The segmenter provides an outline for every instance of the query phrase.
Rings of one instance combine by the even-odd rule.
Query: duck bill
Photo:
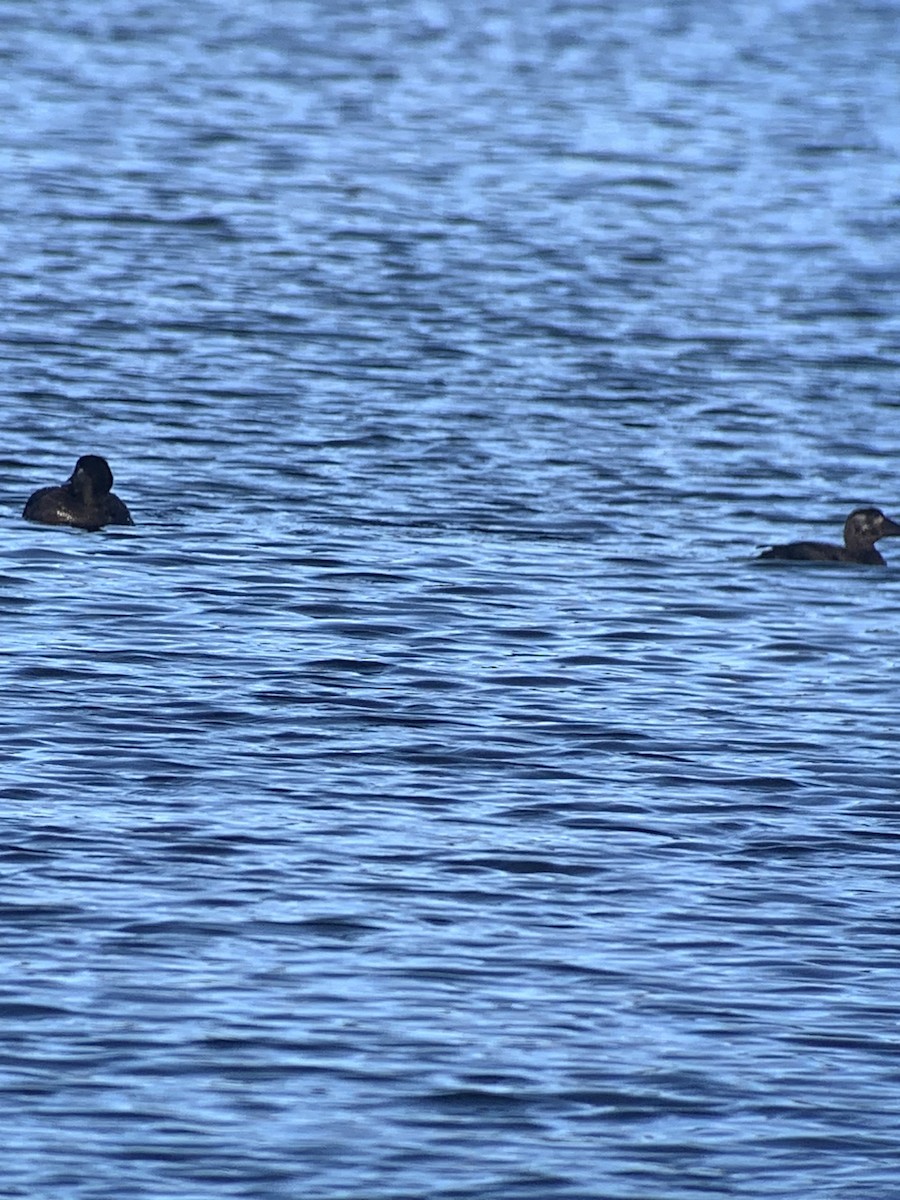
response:
[[[883,537],[900,536],[900,524],[894,521],[889,518],[885,517],[881,532],[879,536]]]

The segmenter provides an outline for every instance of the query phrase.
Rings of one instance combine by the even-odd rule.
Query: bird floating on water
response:
[[[133,520],[127,507],[112,491],[113,475],[106,460],[98,455],[86,455],[79,458],[69,479],[62,485],[39,488],[28,500],[22,514],[25,519],[43,524],[72,526],[94,531],[110,524],[133,525]]]
[[[885,537],[900,536],[900,524],[885,516],[877,507],[863,507],[855,510],[847,517],[844,527],[844,546],[810,541],[802,541],[772,546],[760,554],[758,558],[801,561],[842,562],[870,565],[886,565],[885,559],[875,547],[876,541]]]

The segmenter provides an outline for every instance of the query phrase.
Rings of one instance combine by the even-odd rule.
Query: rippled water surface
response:
[[[591,3],[579,0],[95,4],[3,3],[2,378],[3,831],[0,1123],[6,1196],[42,1200],[307,1200],[648,1200],[900,1197],[897,683],[900,545],[885,541],[887,569],[753,562],[761,546],[798,537],[836,539],[851,508],[873,502],[900,519],[900,27],[895,6],[863,2]],[[137,525],[92,534],[24,523],[21,506],[37,485],[62,481],[84,452],[106,454]]]

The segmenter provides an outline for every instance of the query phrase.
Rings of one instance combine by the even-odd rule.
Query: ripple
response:
[[[804,569],[754,560],[760,546],[836,520],[864,498],[889,506],[896,487],[896,315],[895,19],[877,6],[729,10],[585,5],[384,6],[267,7],[92,7],[73,1],[7,13],[5,268],[6,538],[0,550],[7,704],[2,709],[6,967],[0,980],[6,1046],[0,1104],[10,1194],[108,1198],[190,1197],[535,1198],[886,1195],[895,1187],[894,775],[897,569]],[[95,534],[23,523],[23,499],[81,451],[109,455],[138,526]]]

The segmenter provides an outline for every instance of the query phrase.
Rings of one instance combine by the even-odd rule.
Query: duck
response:
[[[79,457],[70,478],[62,485],[43,487],[34,492],[25,505],[22,516],[27,520],[48,525],[64,525],[95,531],[107,525],[135,525],[127,506],[111,490],[115,479],[106,459],[98,455],[90,454]]]
[[[810,541],[802,541],[773,546],[763,551],[758,557],[764,559],[797,560],[827,562],[838,562],[885,566],[887,561],[875,547],[877,541],[885,537],[900,536],[900,524],[885,516],[881,510],[875,507],[862,507],[854,510],[846,519],[843,532],[844,546]]]

